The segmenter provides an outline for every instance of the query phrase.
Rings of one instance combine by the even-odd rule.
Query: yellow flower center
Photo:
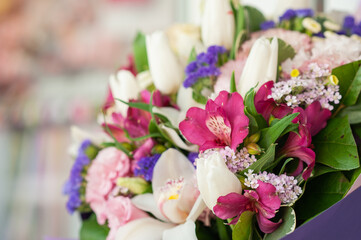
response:
[[[293,69],[290,74],[292,78],[298,77],[300,74],[299,70],[297,69]]]

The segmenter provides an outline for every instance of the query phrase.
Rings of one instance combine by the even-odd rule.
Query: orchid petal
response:
[[[193,207],[186,220],[189,221],[193,221],[195,222],[196,220],[206,207],[206,206],[201,196],[198,196],[198,197]]]
[[[142,218],[130,222],[120,227],[117,232],[115,240],[145,240],[143,239],[152,240],[161,240],[164,231],[174,227],[174,225],[169,223],[164,223],[152,218]]]
[[[155,216],[157,218],[163,221],[167,221],[167,220],[162,214],[159,210],[159,209],[154,199],[154,198],[153,194],[149,193],[145,194],[138,195],[136,196],[131,199],[132,203],[138,208],[144,211],[149,212]]]
[[[197,240],[196,233],[195,228],[196,230],[195,223],[192,221],[187,221],[183,224],[181,224],[173,228],[165,230],[163,233],[163,236],[162,240],[185,240],[183,239],[192,240]]]
[[[171,139],[174,143],[174,144],[182,149],[186,150],[190,152],[198,152],[198,146],[196,145],[189,145],[185,143],[174,129],[167,127],[163,125],[160,125],[160,126],[166,133]]]

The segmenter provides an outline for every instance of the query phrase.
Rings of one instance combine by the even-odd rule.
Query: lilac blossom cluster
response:
[[[293,108],[303,106],[307,106],[311,104],[316,101],[319,101],[322,107],[330,110],[331,111],[334,107],[330,104],[339,104],[341,97],[339,91],[339,87],[336,83],[331,83],[327,80],[330,73],[326,66],[321,67],[316,64],[310,64],[309,71],[301,76],[293,77],[288,80],[275,83],[272,89],[272,94],[267,97],[272,98],[277,102],[281,103],[285,103],[289,106]]]
[[[69,179],[67,181],[64,186],[63,193],[69,196],[69,198],[66,204],[66,209],[67,207],[68,212],[72,214],[76,209],[80,207],[83,202],[82,200],[80,191],[85,180],[83,174],[84,167],[90,164],[90,158],[86,155],[85,151],[91,144],[90,140],[86,140],[82,142],[82,143],[78,151],[78,154],[73,165],[71,170]]]
[[[215,76],[219,76],[221,73],[218,65],[219,55],[226,53],[227,50],[222,46],[215,46],[217,45],[208,47],[207,52],[203,52],[197,55],[196,60],[189,63],[185,69],[186,77],[185,82],[184,80],[183,86],[187,88],[193,86],[199,79],[204,78]]]
[[[252,169],[247,171],[249,172],[244,174],[248,177],[245,180],[244,185],[251,188],[256,189],[258,186],[258,180],[263,182],[272,184],[276,188],[276,192],[278,196],[283,204],[287,204],[292,203],[297,200],[298,196],[302,193],[302,189],[297,184],[297,180],[292,176],[287,176],[286,174],[276,175],[272,173],[262,172],[263,173],[254,174]]]
[[[199,154],[199,158],[206,158],[211,155],[216,151],[219,152],[220,155],[224,160],[229,170],[234,173],[241,171],[248,168],[248,167],[252,165],[252,163],[256,162],[257,160],[255,156],[248,153],[247,148],[243,148],[239,151],[235,152],[234,150],[227,146],[225,148],[219,149],[210,149],[203,152]]]

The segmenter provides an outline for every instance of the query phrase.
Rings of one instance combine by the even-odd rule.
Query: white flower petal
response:
[[[136,196],[131,199],[132,203],[138,208],[144,211],[150,212],[151,213],[157,218],[164,221],[168,221],[167,220],[161,213],[155,201],[153,194],[149,193],[145,194],[138,195]]]
[[[195,223],[192,221],[188,221],[183,224],[181,224],[175,227],[164,231],[162,240],[197,240],[195,228]]]
[[[174,129],[169,128],[163,125],[159,126],[162,128],[174,143],[177,146],[181,148],[190,152],[198,152],[198,146],[196,145],[189,145],[184,142]]]

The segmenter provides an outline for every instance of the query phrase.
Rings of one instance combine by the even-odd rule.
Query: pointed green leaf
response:
[[[281,216],[282,220],[282,222],[280,226],[273,232],[265,235],[264,240],[278,240],[290,233],[293,232],[296,226],[296,215],[294,210],[290,207],[282,207],[277,215]]]
[[[278,38],[278,66],[287,59],[289,58],[292,59],[296,54],[296,53],[293,47],[289,44],[282,40],[283,39]]]
[[[232,93],[237,92],[235,78],[235,73],[233,70],[230,82],[230,93]]]
[[[264,148],[268,148],[272,143],[275,143],[277,139],[281,136],[285,129],[290,125],[292,125],[292,120],[297,117],[300,113],[293,113],[283,118],[277,122],[277,123],[270,127],[261,130],[261,138],[259,144],[260,146]]]
[[[245,18],[246,30],[250,33],[261,30],[260,27],[261,23],[262,23],[267,20],[266,19],[262,13],[257,9],[253,7],[249,6],[246,6],[244,7],[245,11]]]
[[[218,218],[216,218],[216,222],[219,238],[221,240],[229,240],[228,232],[227,228],[228,228],[230,227],[226,225],[223,220],[222,220]]]
[[[246,212],[243,212],[233,230],[232,236],[232,240],[250,240],[252,237],[252,228],[254,212],[248,211],[244,211]]]
[[[193,47],[188,58],[188,63],[195,61],[197,57],[197,54],[195,48]]]
[[[319,133],[314,137],[312,143],[315,145],[316,161],[323,164],[335,169],[342,170],[349,170],[357,168],[360,166],[359,162],[359,158],[355,141],[353,137],[351,129],[347,117],[331,119],[328,123],[327,127],[325,128]]]
[[[267,150],[262,156],[262,157],[255,162],[248,168],[242,171],[245,172],[249,170],[247,169],[251,169],[254,170],[255,173],[257,173],[264,170],[272,164],[275,159],[275,150],[276,144],[271,144],[269,148]]]
[[[149,112],[151,112],[151,109],[150,104],[145,103],[141,102],[127,102],[117,98],[114,99],[118,101],[119,101],[129,106],[130,107],[131,107],[143,110]]]
[[[145,35],[143,33],[139,32],[138,32],[133,42],[133,46],[134,60],[137,71],[138,72],[140,72],[145,71],[149,69],[148,62],[147,54],[146,45]]]

